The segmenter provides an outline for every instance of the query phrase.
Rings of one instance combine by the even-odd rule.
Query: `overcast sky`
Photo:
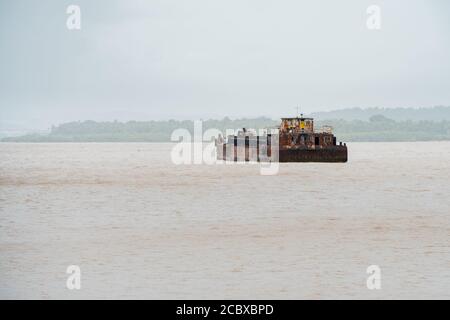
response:
[[[74,0],[68,1],[54,0],[0,0],[0,123],[20,123],[30,128],[38,128],[73,120],[117,120],[184,119],[254,116],[277,117],[294,114],[298,104],[305,113],[349,107],[410,107],[450,105],[450,1],[442,0],[346,0],[342,1],[258,0],[159,0]],[[81,7],[81,30],[69,31],[66,26],[66,7],[75,3]],[[381,30],[369,30],[366,25],[368,5],[380,5],[382,19]]]

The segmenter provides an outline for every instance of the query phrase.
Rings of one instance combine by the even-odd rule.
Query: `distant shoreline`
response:
[[[325,112],[319,112],[308,115],[316,119],[315,129],[319,130],[324,124],[333,127],[333,132],[339,141],[348,142],[397,142],[420,141],[450,141],[450,107],[434,107],[432,108],[370,108],[366,109],[354,108]],[[64,143],[112,142],[127,143],[152,142],[156,143],[169,142],[174,131],[178,129],[184,129],[193,134],[194,121],[190,120],[142,121],[129,121],[125,122],[113,121],[96,122],[91,120],[63,123],[57,126],[53,126],[48,133],[32,133],[19,136],[9,136],[1,138],[1,142],[55,143],[59,142]],[[232,119],[226,117],[219,120],[213,119],[202,121],[203,132],[208,129],[216,129],[225,134],[226,130],[236,130],[244,128],[255,130],[279,126],[279,121],[267,117]]]

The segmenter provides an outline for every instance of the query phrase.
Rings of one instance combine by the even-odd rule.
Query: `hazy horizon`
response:
[[[304,115],[313,117],[317,120],[335,120],[339,119],[346,120],[358,120],[369,121],[371,116],[380,115],[390,120],[399,121],[418,121],[422,120],[431,121],[450,121],[450,106],[435,106],[433,107],[401,108],[384,108],[380,107],[364,108],[345,108],[307,113]],[[282,117],[273,117],[261,115],[239,117],[235,117],[224,115],[224,116],[213,118],[189,118],[144,119],[146,118],[121,120],[115,119],[74,119],[52,124],[46,127],[27,127],[18,123],[10,123],[0,120],[0,137],[15,136],[19,136],[25,134],[41,133],[48,132],[53,127],[57,127],[68,123],[92,121],[99,123],[110,123],[114,122],[125,123],[134,121],[139,122],[157,121],[162,123],[172,121],[193,121],[197,120],[208,121],[223,121],[226,117],[232,121],[262,119],[278,120]],[[296,110],[285,116],[295,116]]]
[[[271,118],[295,114],[295,106],[305,113],[356,107],[429,107],[450,104],[450,45],[450,3],[442,0],[424,1],[364,1],[350,0],[340,4],[332,1],[302,2],[239,1],[214,2],[198,0],[187,3],[176,1],[49,1],[39,2],[21,0],[0,2],[0,123],[27,129],[43,129],[65,122],[79,120],[109,121],[185,119],[234,118],[265,116]],[[366,27],[367,7],[374,3],[381,8],[381,30],[370,30]],[[68,30],[66,9],[72,3],[81,7],[81,30]]]

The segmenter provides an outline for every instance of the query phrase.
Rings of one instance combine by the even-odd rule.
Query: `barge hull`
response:
[[[348,162],[348,155],[347,146],[339,146],[341,145],[324,148],[312,149],[307,149],[303,148],[299,149],[279,149],[278,162],[314,162],[343,163]],[[221,160],[238,162],[247,161],[270,162],[270,155],[271,151],[269,147],[269,156],[259,156],[257,148],[242,147],[230,146],[232,150],[231,154],[227,156],[226,149],[227,145],[223,143],[218,149],[217,159]]]
[[[279,150],[279,162],[334,162],[340,162],[344,163],[348,161],[348,156],[347,147],[341,146],[336,146],[323,149],[291,149]]]

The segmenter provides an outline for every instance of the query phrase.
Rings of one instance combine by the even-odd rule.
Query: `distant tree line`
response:
[[[116,121],[110,122],[98,122],[89,120],[65,123],[58,126],[53,126],[49,134],[45,135],[33,134],[16,137],[10,137],[2,139],[2,141],[31,142],[165,142],[169,142],[173,131],[180,128],[184,128],[193,133],[194,122],[186,120],[182,121],[171,120],[167,121],[138,121],[120,122]],[[225,133],[227,129],[240,129],[244,127],[248,128],[259,129],[276,126],[280,122],[265,118],[242,119],[232,120],[226,117],[221,120],[209,120],[203,121],[203,131],[213,127]]]
[[[450,140],[450,121],[447,120],[435,121],[426,120],[414,121],[409,120],[405,121],[396,121],[385,117],[381,115],[374,115],[368,121],[356,120],[349,121],[347,120],[329,120],[316,122],[320,125],[328,124],[334,128],[334,132],[340,141],[413,141]]]
[[[110,122],[82,121],[65,123],[58,126],[54,126],[49,134],[33,134],[16,137],[3,138],[2,141],[21,142],[169,142],[174,129],[183,128],[193,132],[193,121],[182,121],[170,120],[168,121],[138,121],[120,122],[116,121]],[[322,125],[331,125],[339,141],[418,141],[441,140],[450,140],[450,120],[435,121],[427,120],[411,121],[413,120],[396,121],[380,114],[372,115],[368,120],[351,120],[337,119],[316,121],[315,126],[318,131]],[[215,128],[225,133],[226,129],[235,129],[246,128],[259,129],[279,126],[280,121],[263,117],[257,118],[232,120],[227,117],[221,120],[207,120],[203,122],[203,130]]]
[[[340,119],[344,119],[348,121],[357,120],[369,121],[372,116],[381,115],[387,118],[398,121],[405,121],[409,120],[414,121],[423,121],[427,120],[432,121],[450,120],[450,106],[437,106],[433,107],[413,108],[383,108],[379,107],[367,108],[349,108],[331,111],[321,112],[317,112],[310,115],[319,120]]]

